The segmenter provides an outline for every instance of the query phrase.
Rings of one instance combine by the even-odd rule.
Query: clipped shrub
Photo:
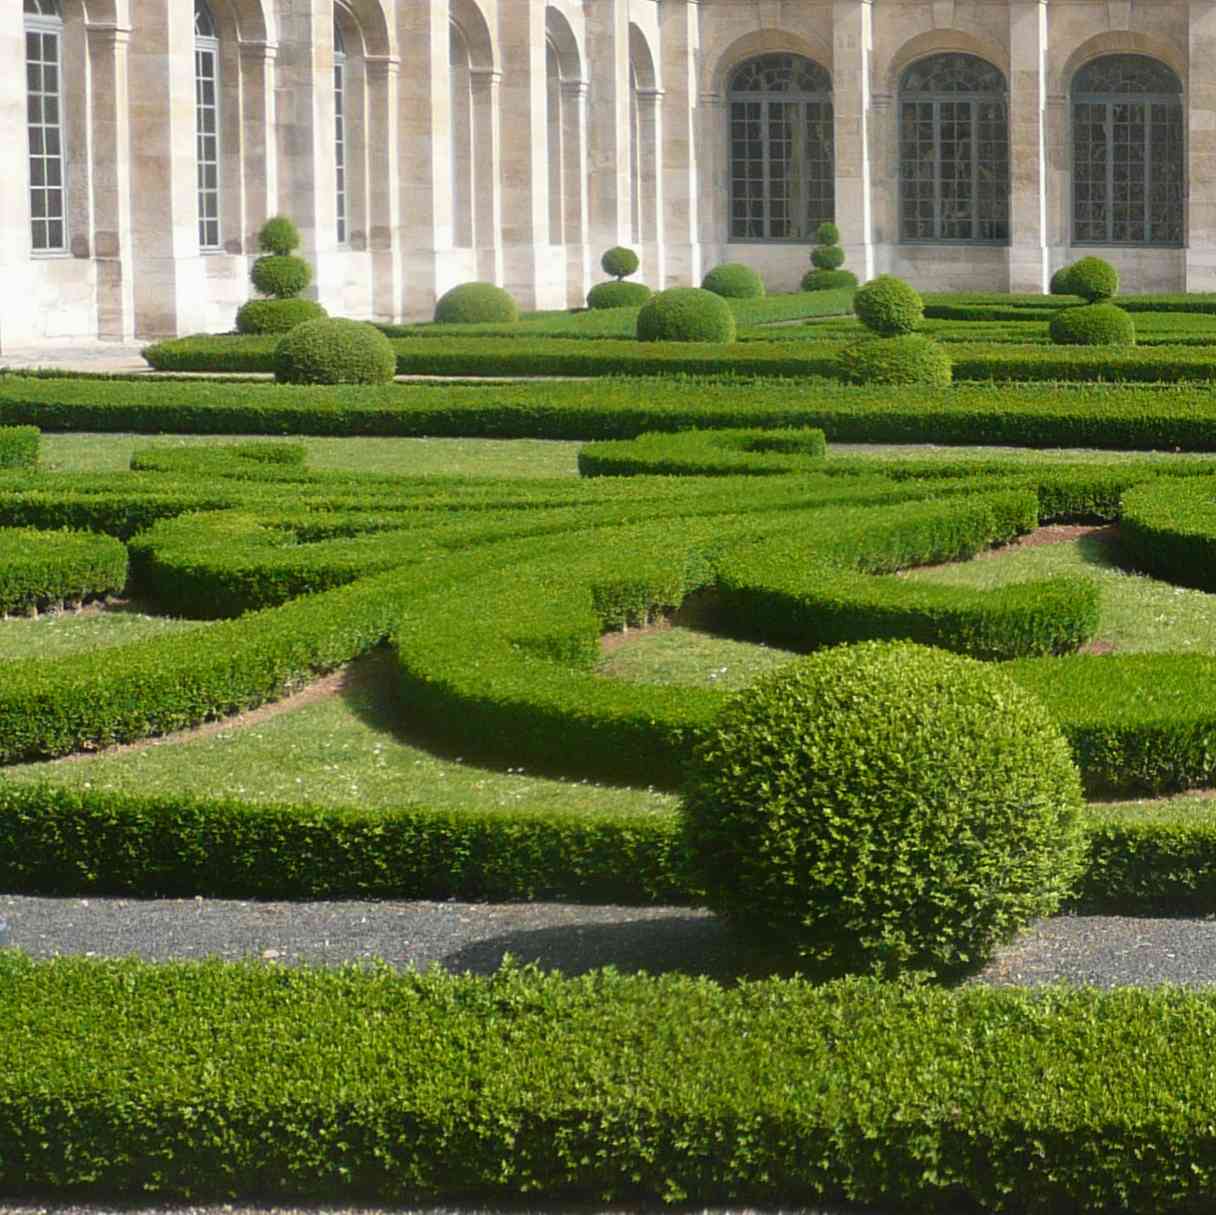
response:
[[[839,268],[844,264],[845,256],[843,248],[838,245],[827,245],[814,248],[811,252],[811,260],[815,268],[826,270],[834,270]]]
[[[254,262],[250,275],[253,284],[263,295],[281,299],[290,299],[306,289],[312,280],[312,272],[310,264],[302,258],[291,255],[270,254],[259,258]]]
[[[312,300],[287,298],[283,299],[255,299],[246,302],[237,312],[236,325],[238,332],[244,334],[270,334],[287,332],[300,323],[325,317],[327,313],[323,306]]]
[[[270,218],[263,225],[258,234],[258,248],[262,253],[283,256],[291,254],[299,245],[301,240],[299,230],[291,219],[281,214]]]
[[[1061,267],[1055,271],[1050,280],[1049,291],[1051,295],[1070,295],[1075,294],[1072,288],[1070,275],[1073,267],[1069,264]]]
[[[867,283],[857,291],[853,299],[853,311],[867,328],[883,336],[892,336],[910,333],[920,326],[924,308],[920,294],[903,280],[889,275],[881,275]]]
[[[464,324],[495,322],[513,322],[519,320],[519,309],[517,303],[506,290],[491,283],[473,282],[456,286],[447,291],[437,302],[434,315],[435,323]]]
[[[325,318],[301,323],[280,339],[274,354],[274,371],[276,380],[282,383],[343,384],[376,384],[390,381],[396,372],[396,357],[391,343],[380,331],[368,323],[336,318]]]
[[[818,225],[815,235],[816,243],[822,246],[838,245],[840,241],[840,232],[838,226],[830,221],[824,221]]]
[[[1049,333],[1053,343],[1064,345],[1102,345],[1133,346],[1136,340],[1135,325],[1131,316],[1118,306],[1108,303],[1097,303],[1062,309],[1053,316],[1049,324]]]
[[[937,387],[947,387],[952,381],[952,358],[944,346],[919,334],[904,334],[899,336],[867,338],[846,347],[839,353],[837,362],[842,379],[854,384],[916,384]]]
[[[801,281],[800,288],[802,292],[807,292],[857,287],[858,281],[856,277],[851,271],[842,269],[812,269],[806,273]]]
[[[803,278],[802,290],[820,290],[835,287],[856,285],[856,277],[849,273],[847,281],[819,280],[813,277],[816,271],[828,273],[838,271],[845,261],[845,252],[839,243],[840,237],[839,229],[834,223],[824,222],[819,225],[816,231],[817,246],[811,250],[810,256],[814,269]]]
[[[724,298],[752,299],[764,296],[765,288],[762,278],[753,268],[741,263],[725,263],[711,269],[703,278],[702,288]]]
[[[723,297],[705,289],[688,287],[675,287],[656,294],[642,306],[637,319],[637,336],[640,341],[664,341],[728,343],[734,341],[736,333],[735,316]]]
[[[601,267],[604,272],[619,280],[629,276],[636,272],[640,264],[638,256],[635,251],[629,248],[617,246],[607,250],[601,257]]]
[[[110,536],[78,531],[44,531],[22,528],[0,528],[0,614],[36,611],[39,607],[67,602],[79,603],[86,598],[122,591],[127,579],[128,561],[126,548],[122,542]]]
[[[596,284],[587,294],[587,306],[592,309],[608,309],[641,306],[653,295],[651,289],[643,283],[634,283],[617,280]]]
[[[1095,257],[1085,257],[1073,264],[1068,270],[1066,280],[1070,288],[1070,293],[1080,296],[1091,303],[1107,300],[1117,295],[1119,284],[1119,277],[1115,268],[1105,260]]]
[[[1082,868],[1080,781],[1062,734],[1040,702],[1001,672],[974,660],[905,642],[873,642],[825,650],[783,666],[732,698],[695,747],[681,807],[686,836],[709,906],[748,937],[772,943],[832,969],[949,972],[977,964],[1034,917],[1052,914]]]

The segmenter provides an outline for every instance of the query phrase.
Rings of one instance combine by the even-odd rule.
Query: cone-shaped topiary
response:
[[[917,334],[906,334],[893,337],[872,337],[850,344],[836,357],[841,376],[847,382],[857,384],[916,384],[937,387],[948,387],[952,381],[952,359],[944,346],[928,338]]]
[[[737,333],[734,312],[722,297],[700,288],[674,287],[654,295],[639,311],[636,330],[639,341],[733,342]]]
[[[609,249],[601,257],[601,267],[604,272],[620,280],[636,272],[640,264],[638,256],[631,248],[617,246]]]
[[[1084,847],[1078,824],[1082,803],[1081,784],[1067,743],[1045,706],[993,665],[907,642],[872,642],[824,650],[778,668],[733,697],[695,747],[681,806],[686,840],[709,906],[751,939],[776,945],[834,970],[923,971],[945,974],[977,965],[1030,920],[1054,912],[1081,869]]]
[[[884,336],[892,336],[909,333],[918,328],[923,316],[923,302],[919,293],[903,280],[889,275],[881,275],[867,283],[857,291],[853,298],[853,310],[864,325],[872,331]]]
[[[1133,318],[1119,306],[1109,303],[1098,303],[1060,309],[1052,318],[1049,324],[1050,337],[1054,344],[1081,345],[1107,345],[1130,346],[1135,344],[1136,336]]]
[[[625,307],[637,307],[645,303],[652,295],[651,289],[645,284],[617,280],[600,283],[592,287],[587,296],[587,306],[592,309],[605,309]]]
[[[491,283],[474,282],[459,285],[450,289],[437,302],[434,315],[435,323],[456,324],[498,322],[508,323],[518,321],[519,309],[517,303],[506,290]]]
[[[702,288],[724,298],[746,299],[763,297],[765,293],[765,285],[759,273],[743,263],[723,263],[711,269],[703,278]]]
[[[313,300],[288,298],[284,299],[254,299],[246,302],[238,311],[236,318],[237,332],[244,334],[286,333],[300,323],[325,317],[327,313],[323,306]]]
[[[281,338],[274,353],[275,377],[279,382],[308,384],[383,383],[392,379],[396,371],[396,356],[391,344],[384,334],[368,323],[336,318],[327,318],[301,323]]]
[[[1079,295],[1090,303],[1095,303],[1113,298],[1118,293],[1119,277],[1117,272],[1111,264],[1097,257],[1084,257],[1069,267],[1066,280],[1072,294]]]

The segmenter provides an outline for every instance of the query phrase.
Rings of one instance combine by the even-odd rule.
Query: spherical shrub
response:
[[[855,287],[857,286],[857,278],[852,272],[844,269],[830,270],[813,269],[805,274],[801,280],[800,289],[804,292]]]
[[[640,265],[638,255],[631,248],[617,246],[609,249],[601,257],[601,267],[604,273],[611,275],[619,280],[635,273]]]
[[[654,295],[640,309],[637,320],[637,338],[643,341],[733,342],[736,334],[736,322],[731,308],[721,296],[704,289],[687,287],[674,287]]]
[[[1075,294],[1071,286],[1070,276],[1072,269],[1072,264],[1060,267],[1052,276],[1049,287],[1049,293],[1053,295],[1070,295]]]
[[[456,324],[498,322],[516,322],[519,318],[519,309],[517,303],[507,291],[491,283],[473,282],[451,288],[437,302],[433,319],[438,323]]]
[[[606,309],[626,307],[637,307],[645,303],[652,295],[651,289],[643,283],[629,282],[616,280],[609,282],[602,282],[592,287],[587,296],[587,306],[592,309]]]
[[[887,336],[910,333],[918,328],[923,316],[923,302],[919,293],[904,281],[889,275],[881,275],[862,286],[853,297],[853,310],[865,326],[874,332]]]
[[[810,257],[814,267],[823,270],[836,270],[843,265],[845,258],[845,250],[840,246],[835,244],[818,246],[812,249]]]
[[[1118,273],[1111,264],[1097,257],[1084,257],[1069,268],[1067,279],[1070,289],[1070,293],[1078,295],[1092,303],[1110,299],[1117,294],[1119,283]]]
[[[236,328],[239,333],[252,334],[286,333],[300,323],[325,317],[327,313],[323,306],[310,299],[257,299],[248,301],[238,311],[236,317]]]
[[[1049,323],[1050,336],[1054,344],[1081,345],[1107,345],[1130,346],[1135,344],[1136,338],[1134,322],[1131,316],[1116,305],[1107,302],[1059,309]]]
[[[913,384],[940,387],[948,386],[952,381],[952,359],[944,346],[922,335],[905,334],[894,337],[869,337],[845,347],[836,358],[841,378],[852,384]]]
[[[820,245],[835,245],[840,243],[840,232],[838,226],[828,220],[820,224],[816,229],[815,238],[816,243]]]
[[[264,253],[285,256],[290,254],[299,246],[301,238],[297,227],[289,217],[279,215],[270,218],[263,225],[258,234],[258,249]]]
[[[396,372],[396,358],[392,345],[383,333],[368,323],[336,318],[325,318],[300,324],[282,337],[276,347],[274,357],[276,381],[287,383],[334,384],[345,383],[383,383],[391,380]]]
[[[709,906],[751,938],[776,945],[835,969],[926,970],[942,974],[979,963],[1032,918],[1053,913],[1082,867],[1083,846],[1078,824],[1082,801],[1079,777],[1060,729],[1039,701],[990,664],[906,642],[873,642],[824,650],[781,667],[732,698],[695,747],[682,802],[683,829]]]
[[[312,278],[311,265],[300,257],[272,254],[261,257],[255,261],[250,274],[254,286],[264,295],[285,299],[296,296],[308,286]]]
[[[765,287],[761,277],[753,268],[741,263],[724,263],[713,268],[703,277],[702,288],[724,298],[749,299],[765,296]]]

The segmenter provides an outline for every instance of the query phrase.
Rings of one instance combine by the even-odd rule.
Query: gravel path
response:
[[[11,945],[37,958],[76,953],[92,956],[137,955],[152,960],[193,959],[211,956],[321,965],[380,958],[397,967],[441,965],[455,972],[491,973],[506,955],[572,974],[611,964],[622,971],[679,972],[723,978],[737,972],[739,958],[730,939],[713,916],[703,910],[554,904],[479,904],[452,902],[359,902],[293,903],[198,899],[152,900],[0,896],[0,917],[7,921]],[[1064,916],[1034,924],[972,981],[1000,985],[1032,985],[1058,981],[1099,986],[1216,983],[1216,919],[1155,919],[1097,916]]]

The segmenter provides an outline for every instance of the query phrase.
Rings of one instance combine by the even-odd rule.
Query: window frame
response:
[[[221,75],[221,42],[214,16],[205,0],[195,0],[195,33],[193,45],[195,97],[195,155],[197,234],[200,254],[223,252],[223,211]],[[205,159],[202,152],[202,143],[205,133],[200,122],[203,112],[209,107],[213,115],[214,160]],[[200,10],[205,14],[214,33],[206,34],[198,32]],[[203,170],[208,165],[213,166],[215,183],[212,188],[203,184]],[[208,107],[202,99],[203,85],[209,78],[214,102]],[[211,55],[212,73],[208,78],[201,72],[202,55]],[[215,216],[207,216],[203,201],[209,195],[214,196]],[[215,241],[209,241],[207,227],[214,224]]]
[[[53,258],[71,255],[71,241],[69,226],[69,164],[63,67],[65,26],[61,4],[55,3],[58,13],[29,12],[23,3],[23,39],[26,80],[25,160],[26,174],[26,199],[29,215],[28,237],[31,258]],[[35,156],[31,146],[32,125],[29,113],[30,104],[29,75],[32,61],[29,55],[29,35],[39,37],[40,52],[45,46],[44,38],[54,36],[57,89],[54,94],[40,93],[39,97],[53,96],[56,102],[57,121],[53,126],[58,138],[58,154],[54,158],[45,152],[45,138],[39,158],[45,163],[53,159],[59,162],[59,186],[34,185],[33,163]],[[60,202],[60,215],[35,217],[34,190],[57,191]],[[48,228],[56,217],[61,225],[62,239],[60,244],[39,246],[35,237],[36,225],[43,224]],[[37,124],[43,133],[49,128],[45,121]],[[37,64],[46,66],[48,60],[39,58]],[[36,8],[43,8],[38,0],[34,0]]]
[[[345,248],[350,246],[349,135],[346,119],[346,108],[348,100],[345,39],[340,27],[337,6],[335,6],[333,25],[333,43],[334,110],[335,116],[334,143],[336,235],[338,245]]]

